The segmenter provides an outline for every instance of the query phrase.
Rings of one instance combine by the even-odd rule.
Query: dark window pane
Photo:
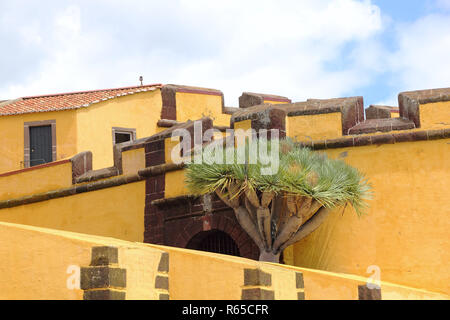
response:
[[[130,141],[132,140],[131,135],[131,133],[115,133],[115,142],[116,144],[125,142]]]

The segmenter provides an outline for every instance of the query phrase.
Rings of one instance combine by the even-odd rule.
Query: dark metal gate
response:
[[[189,242],[187,246],[188,249],[192,249],[210,252],[225,254],[236,256],[240,256],[239,248],[231,237],[227,233],[217,230],[212,230],[210,231],[202,232],[193,237]]]
[[[30,166],[34,166],[47,163],[52,161],[52,133],[51,126],[50,125],[46,126],[38,126],[29,128],[30,142]]]

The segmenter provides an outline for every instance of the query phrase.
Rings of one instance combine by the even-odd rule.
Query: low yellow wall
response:
[[[319,229],[294,246],[294,265],[304,267],[365,276],[367,268],[373,264],[381,269],[381,280],[448,294],[450,293],[450,255],[449,232],[450,228],[448,194],[450,187],[450,151],[449,147],[450,139],[432,141],[403,143],[338,149],[330,149],[325,152],[332,158],[340,158],[365,173],[373,187],[374,195],[368,214],[359,218],[349,207],[345,211],[335,210]]]
[[[18,198],[29,195],[65,188],[72,186],[72,164],[71,161],[40,168],[31,168],[28,170],[4,176],[0,176],[0,201],[5,200]]]
[[[126,298],[134,300],[139,299],[158,299],[158,293],[154,286],[159,262],[161,258],[162,251],[141,244],[107,238],[75,233],[0,222],[0,286],[0,299],[54,299],[58,300],[67,299],[76,300],[83,299],[83,291],[79,289],[79,282],[76,277],[76,267],[89,267],[91,260],[91,249],[95,246],[113,246],[118,247],[119,259],[118,267],[127,269],[126,274]]]
[[[302,272],[304,281],[305,299],[358,299],[357,286],[366,282],[365,278],[352,275],[340,274],[276,264],[267,263],[219,254],[155,245],[131,242],[91,235],[0,222],[0,295],[0,299],[83,299],[83,292],[79,287],[79,279],[76,274],[80,267],[89,267],[91,260],[92,246],[110,246],[118,248],[118,262],[117,267],[126,269],[126,299],[158,299],[160,291],[155,288],[155,281],[158,274],[158,268],[163,252],[169,253],[169,289],[170,299],[211,300],[223,299],[228,300],[240,300],[244,286],[244,269],[258,269],[271,275],[271,284],[263,289],[274,291],[274,299],[297,299],[296,273]],[[450,299],[448,296],[389,283],[381,282],[382,299]]]
[[[114,187],[74,195],[0,210],[0,221],[9,222],[83,233],[117,238],[132,241],[143,241],[144,225],[145,181],[141,181]]]
[[[358,286],[367,284],[368,278],[358,276],[349,274],[335,273],[311,269],[294,267],[285,265],[278,265],[278,266],[303,273],[305,296],[305,300],[358,300]],[[439,300],[443,299],[448,300],[450,296],[429,291],[403,286],[396,284],[381,281],[379,284],[381,289],[382,300]]]
[[[424,104],[420,104],[419,109],[420,123],[421,129],[435,129],[448,128],[450,125],[450,101],[446,101],[444,102],[439,102]]]
[[[287,136],[298,139],[300,141],[322,140],[338,138],[342,136],[342,130],[341,115],[340,111],[335,113],[330,113],[314,115],[307,115],[286,117],[286,128]]]
[[[275,291],[275,299],[289,300],[293,300],[297,299],[297,294],[295,278],[295,273],[287,269],[280,268],[276,265],[269,264],[248,259],[206,252],[164,246],[160,246],[148,244],[148,246],[160,249],[169,253],[169,284],[170,298],[174,300],[181,300],[185,299],[194,300],[240,300],[244,283],[244,269],[252,269],[259,268],[263,271],[272,274],[272,285],[266,289]]]

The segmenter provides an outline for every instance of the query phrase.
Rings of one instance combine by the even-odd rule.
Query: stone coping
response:
[[[434,89],[431,89],[411,91],[407,91],[399,93],[399,100],[400,96],[410,98],[408,99],[414,100],[421,104],[445,101],[450,101],[450,88],[438,88]]]
[[[188,93],[194,93],[198,94],[215,95],[219,96],[223,95],[222,91],[215,89],[201,87],[191,86],[182,85],[170,84],[166,84],[162,87],[168,88],[172,88],[177,91],[175,92]]]
[[[183,204],[192,200],[194,200],[198,198],[198,196],[187,194],[188,195],[183,195],[175,197],[169,198],[165,198],[157,199],[152,201],[151,204],[157,206],[161,206],[179,204]]]
[[[307,101],[290,104],[285,105],[287,109],[287,115],[292,116],[311,115],[328,113],[341,112],[343,108],[355,106],[362,101],[362,97],[356,97],[337,98],[329,99],[308,99]]]
[[[234,113],[233,114],[231,118],[231,123],[234,124],[234,123],[255,118],[261,113],[267,112],[270,110],[281,110],[285,112],[286,108],[282,105],[262,104],[261,105],[251,106],[253,107],[244,108],[240,109]]]
[[[10,171],[0,174],[0,178],[21,173],[24,172],[37,170],[43,168],[55,166],[71,162],[71,160],[70,159],[66,159],[64,160],[60,160],[43,164],[42,165],[38,165],[27,168],[11,171]]]
[[[358,134],[370,133],[381,132],[386,132],[398,130],[406,130],[415,128],[414,122],[408,119],[400,118],[379,118],[377,119],[370,119],[363,121],[365,122],[360,123],[349,129],[349,135]]]
[[[0,178],[3,177],[9,176],[31,171],[38,170],[44,168],[51,167],[67,163],[72,163],[72,183],[75,183],[78,177],[83,175],[88,171],[92,170],[92,154],[89,150],[75,155],[71,158],[62,160],[55,161],[31,167],[21,169],[7,172],[0,174]]]
[[[162,127],[169,128],[174,127],[172,126],[183,124],[182,122],[179,122],[175,120],[164,119],[160,119],[157,123],[158,127]],[[213,128],[218,130],[221,131],[226,131],[226,129],[230,129],[230,127],[226,126],[222,126],[214,125]]]
[[[270,94],[266,94],[249,92],[243,92],[241,96],[239,98],[239,107],[242,108],[248,108],[257,105],[263,104],[265,100],[268,100],[276,102],[284,102],[291,103],[291,100],[289,98],[282,96]]]
[[[205,130],[212,127],[212,119],[208,117],[206,117],[193,121],[189,120],[186,122],[172,122],[177,120],[172,120],[164,122],[166,125],[170,125],[170,123],[174,123],[167,129],[162,131],[152,136],[121,144],[121,152],[126,151],[134,149],[143,148],[147,143],[159,140],[162,140],[171,137],[173,132],[178,129],[182,129],[193,130],[194,125],[195,121],[201,121],[203,130]],[[163,120],[169,120],[168,118]]]
[[[321,140],[319,141],[298,142],[299,146],[307,147],[316,150],[339,148],[365,146],[370,145],[391,144],[404,142],[423,141],[443,139],[450,138],[450,127],[449,129],[429,130],[404,132],[383,134],[358,136],[344,137],[336,139]]]
[[[81,175],[75,179],[75,183],[79,183],[90,182],[102,179],[104,179],[119,175],[119,171],[116,167],[112,167],[104,168],[96,170],[92,170],[85,173],[85,174]]]

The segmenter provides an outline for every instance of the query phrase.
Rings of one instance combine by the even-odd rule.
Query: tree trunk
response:
[[[257,207],[257,214],[258,228],[261,235],[263,239],[265,246],[266,249],[271,249],[272,245],[272,241],[271,230],[270,210],[267,208],[263,208],[259,207],[258,209]]]
[[[255,243],[261,251],[265,251],[265,246],[264,241],[256,226],[251,219],[248,210],[244,207],[239,207],[235,209],[234,208],[235,215],[239,224],[247,233],[250,237]]]
[[[301,240],[317,229],[325,220],[330,213],[331,209],[325,207],[321,207],[306,223],[302,225],[298,231],[287,241],[280,246],[279,250],[281,251],[288,247],[288,246],[293,244]]]
[[[270,251],[270,252],[262,250],[260,253],[259,260],[260,261],[268,262],[279,263],[280,255],[280,253],[276,254]]]

